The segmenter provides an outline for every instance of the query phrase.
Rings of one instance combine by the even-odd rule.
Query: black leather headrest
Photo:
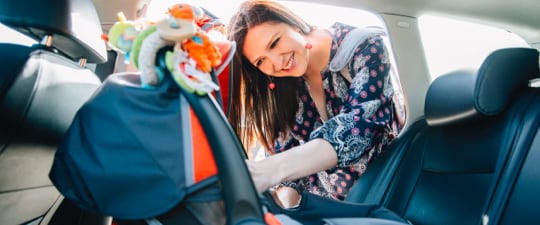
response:
[[[55,0],[54,3],[50,1],[34,0],[0,0],[0,22],[39,41],[46,35],[53,35],[52,46],[74,60],[85,58],[90,63],[100,63],[105,62],[107,56],[105,43],[101,38],[102,31],[98,15],[92,0]]]
[[[58,138],[62,137],[67,130],[78,109],[85,103],[100,85],[101,81],[93,72],[88,69],[80,67],[77,63],[49,51],[41,50],[35,50],[28,57],[18,74],[5,91],[4,95],[0,102],[0,121],[7,127],[11,127],[11,129],[20,128],[23,126],[29,126],[33,129],[28,129],[25,133],[35,132],[46,134],[52,137]]]
[[[443,125],[456,123],[483,116],[491,116],[496,115],[505,109],[509,104],[513,96],[521,89],[527,88],[529,80],[540,76],[539,65],[539,54],[536,49],[524,48],[507,48],[494,51],[488,56],[478,70],[460,70],[448,73],[439,77],[433,81],[428,90],[425,102],[425,116],[428,124],[432,126],[437,125]]]

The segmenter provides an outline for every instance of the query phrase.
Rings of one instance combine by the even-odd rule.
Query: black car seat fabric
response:
[[[360,185],[352,190],[347,201],[380,203],[409,220],[414,224],[480,224],[482,216],[482,212],[489,199],[501,172],[507,157],[511,157],[515,140],[525,125],[523,121],[524,111],[535,99],[528,94],[528,81],[538,75],[538,53],[535,49],[519,48],[497,50],[489,55],[478,70],[460,70],[438,77],[431,85],[426,96],[424,120],[417,122],[416,128],[405,130],[395,144],[388,150],[389,154],[380,159],[379,166],[391,172],[379,176],[372,166],[359,181]],[[384,165],[386,158],[398,158],[401,153],[400,163]],[[381,182],[383,195],[377,186],[370,187],[375,182]],[[373,199],[371,195],[380,195]]]
[[[51,208],[59,205],[62,198],[47,176],[52,163],[57,144],[69,126],[78,108],[90,97],[100,84],[99,78],[91,71],[81,66],[80,62],[102,62],[106,59],[100,52],[106,48],[98,35],[102,32],[92,33],[94,26],[100,26],[95,9],[91,7],[92,1],[58,1],[53,4],[40,1],[19,1],[1,0],[0,5],[0,22],[35,39],[42,42],[33,46],[25,46],[8,43],[0,43],[0,56],[2,67],[0,87],[0,144],[0,212],[1,224],[23,224],[41,221]],[[79,20],[73,16],[89,16]],[[96,38],[100,43],[91,40]],[[31,3],[34,7],[28,8]]]
[[[387,148],[388,150],[383,152],[373,161],[369,167],[369,172],[364,173],[360,178],[362,182],[357,182],[350,191],[345,200],[351,202],[360,202],[374,204],[380,204],[385,194],[390,182],[393,178],[396,172],[396,168],[400,165],[402,157],[409,147],[412,141],[427,125],[425,119],[420,119],[404,129],[402,132]]]
[[[539,133],[540,123],[540,102],[536,99],[540,99],[540,90],[531,88],[530,92],[531,98],[536,100],[531,103],[525,110],[525,115],[522,120],[523,128],[519,130],[519,135],[515,140],[513,144],[513,152],[506,159],[501,166],[501,173],[499,174],[499,180],[494,188],[491,199],[486,206],[486,210],[482,216],[482,224],[538,224],[540,221],[536,213],[540,212],[540,207],[537,203],[540,199],[538,193],[540,189],[540,180],[538,164],[540,145],[540,137]],[[540,76],[540,72],[536,73]]]
[[[2,138],[3,146],[0,156],[0,164],[2,168],[0,172],[0,218],[8,224],[18,224],[24,222],[24,219],[32,219],[46,212],[59,195],[48,178],[48,171],[51,166],[57,143],[68,128],[78,108],[89,98],[100,83],[99,79],[90,71],[63,57],[44,50],[37,50],[30,53],[28,59],[0,102],[2,125]]]
[[[529,85],[531,86],[528,91],[534,100],[527,107],[522,120],[523,128],[519,130],[519,135],[515,140],[512,154],[504,162],[502,171],[499,175],[499,179],[494,189],[490,201],[486,206],[482,219],[483,224],[536,224],[540,223],[537,213],[540,212],[540,207],[537,203],[540,199],[538,193],[540,189],[540,181],[538,164],[540,145],[540,107],[540,90],[533,85]],[[540,77],[540,68],[535,71],[536,77]]]
[[[525,152],[523,160],[523,164],[519,164],[515,171],[520,172],[514,177],[509,178],[515,178],[515,182],[510,181],[508,186],[511,191],[506,194],[502,201],[493,203],[495,209],[488,211],[488,214],[484,215],[489,223],[487,224],[499,224],[503,225],[518,224],[539,224],[538,212],[540,212],[540,207],[538,203],[540,199],[538,192],[540,189],[540,177],[538,173],[540,170],[538,162],[540,159],[540,132],[537,130],[531,134],[535,135],[532,143],[529,149],[529,152]]]

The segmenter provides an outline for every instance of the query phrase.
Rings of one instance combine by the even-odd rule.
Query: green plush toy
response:
[[[166,45],[172,45],[175,43],[173,42],[161,39],[156,33],[157,29],[153,23],[145,22],[141,20],[135,21],[128,21],[121,11],[118,15],[119,21],[114,24],[110,29],[106,39],[111,48],[125,55],[126,63],[133,62],[134,66],[141,72],[141,86],[148,88],[152,88],[160,82],[162,78],[155,71],[153,61],[154,63],[155,52],[160,48]]]
[[[127,59],[131,58],[134,66],[140,71],[141,87],[151,89],[160,84],[163,79],[164,73],[157,73],[155,64],[157,51],[167,46],[173,47],[174,51],[166,52],[165,61],[167,68],[175,81],[180,87],[189,92],[204,95],[213,91],[219,90],[219,86],[212,79],[210,73],[218,71],[219,74],[232,57],[225,57],[225,62],[223,62],[220,49],[216,43],[211,40],[206,30],[202,30],[199,23],[204,17],[203,9],[187,4],[179,3],[168,8],[167,16],[155,22],[133,21],[127,21],[122,13],[118,14],[119,21],[113,25],[109,31],[106,39],[110,47],[125,55]]]
[[[129,60],[129,57],[132,51],[133,44],[135,40],[139,35],[140,32],[143,28],[144,24],[138,21],[137,22],[133,21],[128,21],[122,12],[119,12],[118,15],[119,21],[114,24],[109,30],[107,37],[108,43],[111,48],[121,53],[126,55],[126,59]]]

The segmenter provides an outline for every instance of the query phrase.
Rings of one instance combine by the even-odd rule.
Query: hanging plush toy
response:
[[[125,55],[126,61],[128,63],[130,59],[131,53],[139,50],[140,45],[135,45],[134,43],[136,38],[140,36],[141,31],[149,25],[149,23],[141,20],[135,21],[130,21],[126,20],[125,16],[121,11],[117,14],[119,21],[110,27],[108,34],[102,36],[103,39],[107,41],[108,45],[114,50]]]
[[[169,8],[168,13],[168,18],[157,23],[160,35],[165,38],[177,40],[173,52],[167,53],[166,58],[167,66],[176,82],[184,88],[191,92],[195,91],[199,94],[204,94],[215,90],[219,90],[219,86],[213,82],[209,73],[213,68],[221,63],[221,55],[218,49],[209,39],[205,32],[201,30],[196,22],[203,17],[202,9],[185,4],[177,4]]]
[[[163,74],[157,73],[155,67],[156,52],[166,46],[174,46],[174,51],[166,54],[166,64],[176,83],[186,90],[202,95],[219,89],[218,85],[212,80],[210,73],[218,68],[218,75],[230,60],[233,53],[229,50],[224,63],[220,49],[210,38],[207,32],[211,29],[203,30],[201,26],[209,27],[205,23],[209,19],[204,17],[203,9],[186,4],[179,3],[169,7],[166,17],[153,23],[128,21],[119,16],[119,21],[111,29],[106,39],[111,47],[131,58],[135,66],[141,73],[141,86],[150,89],[160,84],[163,79]]]

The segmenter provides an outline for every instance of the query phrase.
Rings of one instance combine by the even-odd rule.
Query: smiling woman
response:
[[[261,161],[246,161],[258,192],[264,192],[273,186],[279,194],[282,190],[295,189],[300,193],[309,193],[343,201],[350,188],[366,170],[368,166],[398,134],[402,125],[398,122],[393,83],[390,78],[393,65],[383,38],[385,32],[381,29],[358,27],[337,21],[329,28],[314,26],[286,6],[274,1],[250,0],[243,3],[228,24],[227,31],[229,39],[236,42],[237,48],[231,64],[232,72],[231,101],[229,115],[231,125],[245,146],[251,146],[252,139],[260,140],[268,156]],[[287,191],[287,196],[279,199],[289,206],[298,205],[299,201],[293,192]]]
[[[307,145],[320,150],[324,146],[339,152],[339,161],[309,172],[303,171],[302,181],[299,176],[283,178],[258,186],[260,192],[280,182],[296,180],[288,185],[301,190],[313,191],[318,194],[337,199],[344,199],[349,188],[365,170],[372,157],[380,153],[384,147],[397,135],[403,119],[396,123],[396,118],[404,118],[405,113],[402,94],[392,56],[380,18],[374,14],[363,10],[303,2],[277,1],[295,14],[283,12],[279,15],[295,26],[290,26],[285,23],[263,24],[266,11],[258,11],[250,17],[254,20],[261,19],[262,23],[257,22],[246,30],[238,30],[234,23],[239,17],[237,13],[252,13],[246,11],[247,5],[239,5],[245,0],[239,0],[217,5],[215,1],[186,1],[189,3],[200,6],[222,19],[225,24],[231,21],[228,28],[228,35],[238,46],[236,52],[242,52],[245,62],[240,65],[233,65],[233,90],[230,94],[231,100],[230,122],[248,150],[254,145],[253,141],[260,142],[266,151],[259,150],[256,159],[266,158],[310,140],[310,134],[315,139],[332,139],[332,145],[317,140]],[[330,59],[335,55],[345,36],[356,27],[360,28],[377,27],[378,29],[358,30],[348,38],[359,42],[348,44],[351,49],[340,51],[353,52],[346,58],[334,57],[339,60],[346,61],[343,65],[326,69]],[[153,19],[160,16],[169,3],[158,1],[148,7],[148,18]],[[257,76],[249,78],[237,68],[249,65],[265,74],[261,79],[266,88],[261,88]],[[238,95],[237,79],[254,79],[253,83],[243,83],[244,86],[260,90],[255,94]],[[271,111],[259,113],[260,109],[254,106],[254,110],[237,108],[245,103],[237,103],[238,99],[247,99],[255,104]],[[298,77],[307,82],[300,88],[288,88]],[[353,117],[360,121],[368,120],[373,122],[349,124]],[[339,169],[326,174],[324,170],[334,167],[339,162]],[[279,111],[275,108],[270,110],[266,104],[280,105]],[[267,88],[273,91],[272,97],[264,97]],[[293,124],[295,113],[299,113],[303,116]],[[349,68],[349,72],[338,76],[345,67]],[[254,175],[256,166],[248,161]],[[276,122],[280,123],[261,129],[262,124],[266,126]],[[320,177],[314,173],[322,170],[324,174]],[[329,183],[347,183],[339,187]],[[344,130],[345,133],[335,133],[331,130]],[[316,154],[323,159],[322,155],[313,151],[309,154]],[[322,11],[328,16],[320,17]],[[301,171],[303,168],[290,169]],[[261,96],[260,100],[252,96]],[[229,19],[236,14],[233,20]],[[321,79],[323,72],[325,78]],[[290,128],[291,133],[286,132]]]

